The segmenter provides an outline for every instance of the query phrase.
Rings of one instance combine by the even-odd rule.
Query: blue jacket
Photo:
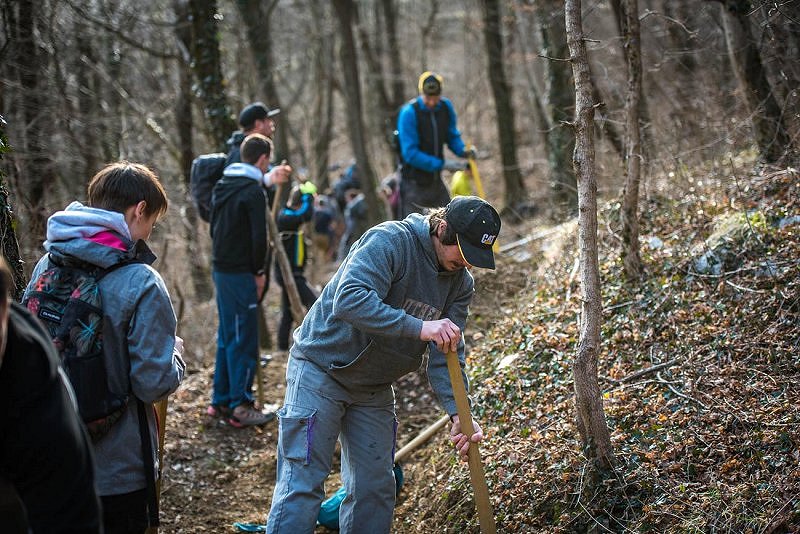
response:
[[[423,105],[422,97],[418,97],[402,107],[398,117],[398,135],[403,161],[413,167],[429,172],[441,171],[444,163],[444,158],[427,153],[421,149],[415,111],[412,105],[416,100],[423,113],[431,113],[431,111]],[[442,97],[434,110],[438,109],[443,106],[447,109],[450,117],[447,138],[445,142],[452,152],[458,156],[464,156],[465,145],[457,128],[457,118],[452,104],[449,99]]]
[[[466,268],[451,272],[439,271],[437,258],[431,241],[429,219],[419,214],[413,214],[402,221],[387,221],[371,228],[355,243],[337,271],[294,334],[294,344],[291,350],[292,357],[309,360],[321,367],[335,380],[347,388],[356,391],[374,391],[387,387],[396,380],[422,366],[424,350],[430,349],[427,372],[430,383],[442,406],[450,415],[456,412],[445,356],[435,345],[419,339],[423,321],[450,318],[463,332],[474,289],[474,280]],[[462,368],[464,364],[464,338],[457,349]]]
[[[149,265],[156,259],[143,240],[133,243],[123,214],[85,206],[73,201],[65,210],[57,212],[48,219],[45,249],[56,257],[72,257],[105,268],[135,256],[145,262],[128,265],[117,269],[104,276],[99,283],[103,306],[103,347],[110,388],[117,393],[134,395],[147,404],[164,398],[176,389],[184,377],[185,364],[175,349],[176,319],[167,289],[161,276]],[[136,402],[131,398],[127,411],[103,438],[94,444],[97,489],[100,496],[132,492],[146,487]],[[147,413],[154,456],[154,465],[157,465],[157,427],[153,411],[148,409]],[[33,283],[42,271],[49,267],[48,254],[39,259],[25,294],[33,289]]]

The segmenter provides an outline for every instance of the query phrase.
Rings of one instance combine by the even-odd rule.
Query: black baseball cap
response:
[[[248,129],[252,127],[256,120],[262,120],[266,118],[270,118],[280,113],[280,109],[271,109],[261,102],[256,102],[246,106],[240,113],[238,121],[243,128]]]
[[[426,71],[420,75],[418,82],[418,87],[419,93],[431,96],[436,96],[441,95],[443,84],[443,76],[431,71]]]
[[[470,264],[477,267],[489,269],[495,269],[493,247],[501,226],[501,221],[497,212],[490,204],[476,196],[457,196],[446,206],[444,217],[447,222],[456,232],[458,246],[464,259]]]

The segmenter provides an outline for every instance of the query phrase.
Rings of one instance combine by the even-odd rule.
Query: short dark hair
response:
[[[4,301],[11,297],[15,291],[15,286],[12,273],[8,264],[4,257],[0,255],[0,300]],[[2,356],[0,353],[0,361]]]
[[[266,155],[267,159],[270,158],[272,146],[271,141],[265,136],[261,134],[251,134],[245,138],[240,147],[240,155],[242,162],[250,164],[255,164],[261,155]]]
[[[434,235],[442,222],[446,222],[445,211],[447,210],[443,207],[442,207],[431,210],[428,215],[430,228],[430,234]],[[457,238],[456,233],[452,225],[448,224],[446,227],[444,232],[440,239],[440,242],[445,245],[453,245],[457,244]]]
[[[151,169],[144,165],[125,161],[120,161],[106,166],[94,175],[88,186],[88,204],[93,207],[123,213],[129,208],[137,204],[141,201],[146,201],[145,214],[149,216],[156,214],[160,218],[168,209],[168,199],[165,191],[157,176]]]

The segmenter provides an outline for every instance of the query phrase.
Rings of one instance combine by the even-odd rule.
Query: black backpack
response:
[[[198,156],[193,160],[190,173],[190,191],[193,202],[201,218],[207,222],[210,220],[210,215],[212,192],[214,186],[218,180],[222,178],[228,156],[223,153],[213,153]]]
[[[140,262],[136,260],[124,261],[105,269],[87,264],[62,264],[49,257],[50,266],[37,277],[30,292],[25,296],[23,303],[46,327],[60,356],[63,367],[74,390],[80,415],[86,425],[93,443],[102,438],[121,417],[127,408],[129,397],[110,392],[102,345],[103,309],[98,283],[105,275],[121,266]]]

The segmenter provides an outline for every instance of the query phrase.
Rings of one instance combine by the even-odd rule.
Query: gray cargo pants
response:
[[[347,390],[327,375],[323,369],[308,361],[290,357],[286,371],[287,388],[283,407],[278,411],[279,429],[277,479],[267,523],[267,534],[298,534],[313,533],[320,507],[325,495],[323,484],[330,471],[337,437],[341,441],[342,477],[347,496],[340,507],[340,532],[344,534],[368,533],[377,534],[390,532],[395,501],[395,487],[393,464],[396,427],[393,389],[389,387],[377,392],[355,392]]]

